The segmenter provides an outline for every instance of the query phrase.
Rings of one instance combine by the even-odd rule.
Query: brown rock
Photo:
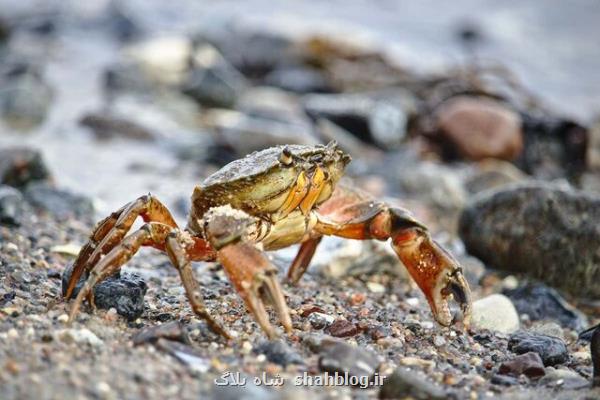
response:
[[[445,102],[436,113],[437,130],[439,134],[453,145],[455,151],[458,155],[471,160],[481,160],[485,158],[496,158],[508,160],[513,160],[522,152],[523,142],[520,115],[498,102],[488,99],[461,96],[457,96]]]
[[[523,374],[530,378],[535,379],[539,378],[545,375],[544,365],[541,358],[537,353],[529,352],[530,353],[523,354],[501,364],[498,371],[500,374],[518,376]]]
[[[354,324],[346,320],[339,319],[332,323],[326,330],[329,334],[335,337],[350,337],[355,335],[359,333],[359,328]]]

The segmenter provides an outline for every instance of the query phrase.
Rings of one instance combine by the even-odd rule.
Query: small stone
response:
[[[521,120],[518,114],[506,106],[494,100],[462,96],[456,96],[448,100],[436,111],[437,129],[440,135],[453,144],[453,150],[458,155],[471,160],[479,160],[487,158],[496,158],[508,160],[513,160],[520,154],[523,148],[523,135],[521,129]]]
[[[517,331],[520,326],[519,317],[511,301],[506,296],[498,294],[494,294],[474,302],[473,303],[472,319],[471,321],[472,327],[478,329],[487,329],[503,333],[511,333]]]
[[[432,368],[435,366],[435,362],[431,360],[427,360],[416,357],[402,357],[400,360],[400,364],[404,366],[408,366],[410,367],[415,366],[428,369]]]
[[[102,340],[97,337],[94,333],[84,327],[83,329],[66,329],[57,331],[55,334],[58,339],[66,343],[88,344],[94,347],[99,347],[104,344]]]
[[[389,376],[385,379],[384,383],[379,392],[379,399],[386,399],[413,398],[419,400],[431,400],[444,399],[448,398],[448,394],[441,388],[425,379],[419,373],[402,368],[398,368]]]
[[[61,315],[57,317],[57,321],[63,323],[67,323],[69,319],[69,315],[67,314],[61,314]]]
[[[313,312],[308,316],[308,320],[315,329],[321,329],[325,328],[330,325],[335,321],[335,318],[329,315],[323,313],[317,312]]]
[[[334,321],[331,325],[326,328],[326,332],[335,337],[349,337],[354,336],[360,332],[359,328],[353,323],[343,319],[339,319]]]
[[[376,355],[370,351],[340,341],[329,339],[324,339],[320,345],[318,366],[322,371],[332,373],[338,372],[339,374],[343,374],[347,372],[350,376],[362,377],[366,376],[370,378],[374,375],[380,363]]]
[[[554,365],[566,362],[568,359],[568,351],[564,342],[562,339],[555,337],[524,332],[517,332],[510,337],[507,348],[517,354],[521,354],[531,352],[537,353],[541,358],[546,366],[550,365]]]
[[[179,321],[174,321],[156,326],[145,328],[138,332],[133,338],[133,344],[138,345],[146,343],[154,343],[161,338],[177,341],[186,344],[191,344],[191,342],[187,332]]]
[[[8,338],[14,339],[19,337],[19,334],[17,330],[13,328],[12,328],[8,330],[7,334]]]
[[[371,281],[368,281],[366,284],[367,288],[373,293],[385,293],[385,286],[379,283]]]
[[[523,374],[532,379],[536,379],[544,376],[545,372],[542,360],[538,354],[533,352],[522,354],[509,361],[507,361],[501,364],[498,371],[500,374],[518,376]]]
[[[446,341],[444,337],[442,336],[435,336],[433,340],[434,345],[437,347],[441,347],[445,345],[446,343]]]
[[[299,354],[282,340],[275,340],[271,341],[264,341],[258,344],[254,349],[254,353],[265,355],[268,361],[285,367],[290,364],[304,364],[304,361],[301,355]]]

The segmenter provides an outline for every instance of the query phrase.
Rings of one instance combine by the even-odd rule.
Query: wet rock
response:
[[[579,374],[573,371],[565,369],[555,369],[551,367],[547,367],[545,376],[539,381],[540,384],[550,386],[555,386],[565,390],[575,390],[587,387],[589,386],[589,382]]]
[[[353,323],[349,321],[341,319],[337,319],[339,320],[334,321],[331,325],[326,328],[326,332],[335,337],[349,337],[357,335],[361,330]]]
[[[523,146],[523,141],[521,129],[521,120],[519,115],[502,103],[490,99],[461,96],[457,96],[445,101],[435,113],[438,134],[451,144],[450,154],[473,160],[480,160],[486,158],[496,158],[508,160],[513,160],[521,153]]]
[[[496,189],[503,186],[524,181],[527,175],[510,163],[505,161],[492,159],[486,159],[476,165],[476,171],[465,180],[465,187],[469,193],[474,194],[491,189]]]
[[[511,301],[505,296],[498,294],[494,294],[484,298],[473,302],[473,307],[471,324],[474,329],[486,329],[503,333],[511,333],[517,331],[520,326],[519,317],[515,308]]]
[[[180,342],[186,344],[191,344],[190,339],[183,325],[178,321],[173,321],[161,325],[144,328],[136,334],[132,339],[134,345],[138,345],[148,343],[154,343],[160,339],[165,339]]]
[[[561,338],[524,332],[517,332],[510,337],[507,348],[517,354],[522,354],[532,352],[539,354],[545,366],[550,366],[563,363],[568,360],[568,351],[564,342]]]
[[[93,132],[97,139],[105,140],[117,137],[138,140],[151,140],[157,137],[156,133],[149,129],[137,123],[122,117],[112,115],[105,113],[91,113],[84,116],[80,119],[79,124],[88,128]]]
[[[9,186],[0,184],[0,225],[15,227],[21,226],[23,216],[27,212],[23,197],[19,191]]]
[[[94,293],[95,303],[98,308],[105,309],[115,308],[120,315],[131,321],[140,317],[144,310],[144,296],[147,290],[147,286],[143,279],[136,274],[123,272],[119,274],[111,276],[94,287]],[[64,297],[68,283],[72,271],[72,264],[65,268],[62,278],[62,291]],[[72,296],[75,297],[85,282],[85,276],[80,279],[76,286]]]
[[[391,146],[397,146],[406,134],[407,116],[402,108],[384,99],[376,99],[360,94],[322,95],[309,95],[304,98],[304,108],[307,114],[315,121],[325,119],[339,126],[364,142],[373,144],[383,149],[387,149]]]
[[[600,243],[600,198],[587,193],[565,189],[553,184],[529,183],[510,187],[494,193],[485,193],[475,198],[463,211],[459,224],[459,232],[468,252],[483,260],[488,265],[508,272],[525,274],[576,296],[587,297],[600,297],[600,286],[596,284],[600,279],[600,254],[596,251]]]
[[[204,45],[195,51],[193,68],[184,82],[182,88],[183,93],[191,97],[199,103],[205,106],[212,107],[232,108],[236,102],[240,94],[247,85],[243,76],[233,67],[211,46]]]
[[[301,123],[297,124],[250,116],[236,111],[215,109],[204,113],[203,122],[205,126],[217,132],[220,140],[232,148],[241,156],[270,147],[285,144],[302,144],[311,145],[319,142],[313,135],[309,126]]]
[[[570,120],[555,117],[530,115],[524,115],[523,120],[524,142],[524,151],[516,162],[518,166],[526,172],[538,178],[550,180],[564,177],[575,178],[586,168],[586,156],[588,145],[588,133],[586,128]]]
[[[53,90],[50,86],[44,79],[40,70],[36,67],[23,63],[7,66],[0,71],[0,114],[5,124],[13,129],[27,131],[32,129],[41,124],[45,119],[52,102],[53,96]]]
[[[527,314],[532,321],[545,320],[556,320],[562,326],[578,331],[582,330],[587,324],[587,319],[584,314],[577,310],[571,305],[555,290],[545,285],[531,282],[528,282],[516,288],[502,291],[504,294],[511,299],[519,314]]]
[[[92,217],[94,212],[94,207],[90,199],[84,196],[75,194],[67,191],[54,188],[46,183],[41,182],[28,185],[24,192],[25,199],[35,208],[51,214],[60,219],[66,219],[74,216],[78,218]]]
[[[266,85],[277,87],[288,91],[301,94],[316,93],[327,93],[333,90],[323,73],[319,70],[306,67],[294,66],[279,68],[273,71],[266,76],[264,80]]]
[[[320,344],[318,365],[321,371],[325,372],[343,374],[348,373],[349,376],[362,377],[366,376],[370,379],[375,373],[380,363],[376,355],[368,350],[351,345],[347,343],[336,340],[324,339]]]
[[[285,367],[290,364],[304,364],[304,361],[301,355],[294,350],[282,340],[275,340],[271,341],[264,341],[258,344],[253,350],[256,354],[264,354],[268,361]]]
[[[448,394],[440,387],[430,382],[417,372],[402,368],[397,368],[393,373],[386,378],[379,392],[379,399],[388,399],[411,398],[419,400],[425,400],[444,399],[448,398]]]
[[[516,376],[523,374],[532,379],[537,379],[545,375],[544,365],[538,353],[530,352],[528,353],[519,355],[513,359],[505,362],[501,364],[498,371],[500,374]]]
[[[22,188],[31,182],[38,181],[45,181],[50,179],[50,173],[46,165],[40,152],[36,150],[24,147],[7,147],[0,150],[0,183],[18,188]]]

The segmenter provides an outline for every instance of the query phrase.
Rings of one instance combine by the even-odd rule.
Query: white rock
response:
[[[519,317],[517,312],[510,299],[503,295],[499,294],[494,294],[479,300],[473,302],[473,308],[471,324],[473,328],[480,329],[486,329],[503,333],[512,333],[518,330],[520,326]]]
[[[88,344],[95,347],[99,347],[103,345],[103,341],[97,337],[94,333],[84,327],[83,329],[66,329],[60,330],[56,332],[56,335],[62,342],[69,343]]]

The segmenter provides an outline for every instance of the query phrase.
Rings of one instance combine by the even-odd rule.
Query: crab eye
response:
[[[281,152],[281,153],[279,157],[279,162],[284,165],[291,165],[293,161],[292,154],[289,148],[288,147],[284,147]]]

